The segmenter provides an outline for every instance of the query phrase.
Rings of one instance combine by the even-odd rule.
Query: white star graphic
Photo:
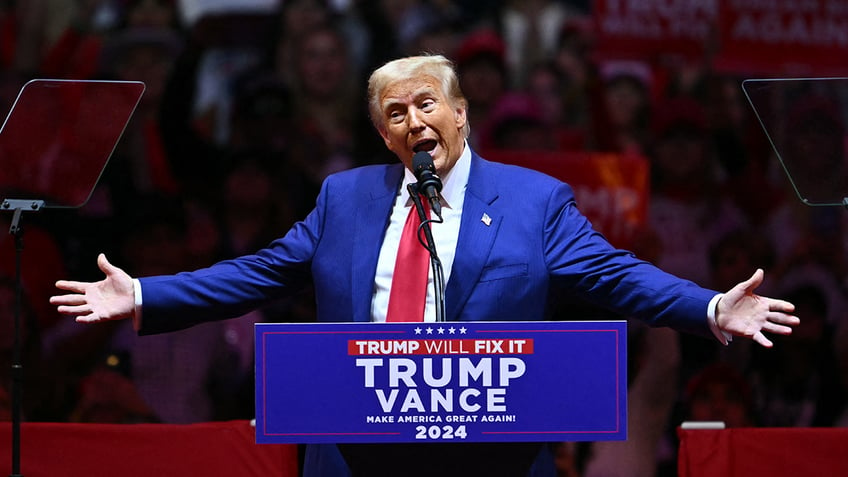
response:
[[[431,327],[427,327],[426,330],[426,334],[428,334],[429,335],[433,333],[433,329]]]
[[[443,327],[439,327],[438,330],[438,334],[444,334],[444,329]]]
[[[449,331],[449,334],[455,334],[456,329],[454,327],[450,327],[448,331]]]
[[[414,330],[414,332],[416,335],[420,335],[422,330],[420,327],[416,327]]]
[[[465,327],[461,327],[460,330],[460,334],[466,334],[467,329]]]

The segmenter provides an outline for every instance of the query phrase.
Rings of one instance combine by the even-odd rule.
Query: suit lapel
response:
[[[403,165],[397,164],[388,167],[382,181],[375,181],[373,188],[365,193],[361,205],[357,206],[352,249],[356,251],[351,258],[351,274],[353,313],[353,321],[366,322],[371,320],[371,303],[377,264],[386,228],[403,175]]]
[[[491,185],[495,183],[489,180],[487,163],[474,153],[463,208],[457,246],[450,278],[446,288],[446,320],[457,321],[474,287],[478,282],[503,219],[503,215],[494,204],[498,197],[497,190]]]

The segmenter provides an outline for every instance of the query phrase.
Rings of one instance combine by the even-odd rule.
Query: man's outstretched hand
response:
[[[764,274],[759,268],[749,279],[736,285],[719,300],[716,311],[716,323],[720,330],[734,335],[748,337],[765,347],[772,347],[773,343],[765,336],[764,332],[785,335],[791,334],[792,328],[800,323],[799,318],[791,314],[796,310],[793,304],[785,301],[755,295],[754,290],[762,283]]]
[[[50,298],[50,303],[57,306],[58,312],[65,315],[75,316],[77,322],[91,323],[128,318],[132,316],[135,308],[135,302],[132,279],[127,273],[109,263],[104,254],[99,254],[97,261],[98,267],[105,273],[105,279],[97,282],[81,282],[61,280],[56,283],[56,288],[73,293],[62,295],[57,295]]]

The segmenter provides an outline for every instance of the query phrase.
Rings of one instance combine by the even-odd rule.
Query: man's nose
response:
[[[426,126],[423,120],[422,113],[417,109],[411,107],[407,115],[408,121],[408,125],[411,130],[418,130],[422,129]]]

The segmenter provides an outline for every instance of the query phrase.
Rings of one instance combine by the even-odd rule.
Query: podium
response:
[[[626,391],[627,387],[626,321],[508,322],[256,324],[255,330],[256,354],[256,443],[337,444],[355,474],[372,475],[379,473],[369,466],[390,467],[386,460],[404,454],[400,461],[428,465],[439,459],[486,462],[500,469],[516,460],[527,470],[544,442],[626,440]]]

